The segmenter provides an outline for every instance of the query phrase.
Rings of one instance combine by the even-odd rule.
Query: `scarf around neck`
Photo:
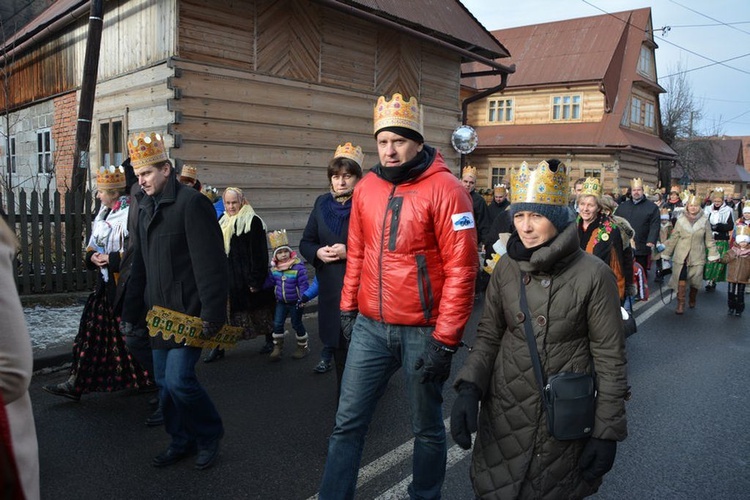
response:
[[[258,216],[250,205],[246,204],[240,209],[236,215],[232,216],[225,212],[219,221],[223,236],[225,252],[228,256],[231,249],[231,240],[234,235],[238,236],[250,232],[252,224],[253,218],[257,216],[261,223],[265,233],[267,230],[265,222]]]
[[[321,208],[323,219],[327,227],[337,236],[341,236],[343,231],[344,226],[349,219],[351,211],[352,203],[351,199],[353,191],[345,195],[335,195],[332,191],[330,196],[322,203]]]

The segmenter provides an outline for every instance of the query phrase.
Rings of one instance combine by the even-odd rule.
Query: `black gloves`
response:
[[[450,425],[453,439],[461,448],[466,450],[470,449],[472,445],[471,434],[477,431],[477,425],[479,405],[481,394],[479,387],[470,382],[462,382],[458,388],[458,395],[452,407]]]
[[[341,311],[340,317],[341,333],[347,342],[350,342],[353,328],[357,317],[358,311]]]
[[[584,447],[582,454],[579,461],[579,466],[582,470],[582,478],[588,482],[591,482],[605,475],[612,468],[615,459],[617,442],[613,440],[590,438]]]
[[[119,327],[120,333],[124,336],[129,336],[133,334],[134,327],[133,324],[125,321],[121,321],[119,325]]]
[[[298,300],[296,304],[297,309],[303,309],[305,303],[309,301],[311,299],[303,294]]]
[[[451,348],[439,342],[433,338],[430,338],[423,354],[417,361],[414,368],[416,370],[423,369],[422,375],[420,381],[423,384],[427,382],[437,382],[442,383],[449,377],[451,367],[452,355],[456,352],[456,348]]]
[[[203,321],[202,323],[203,329],[201,335],[205,338],[212,338],[217,335],[224,325],[224,322],[215,322]]]

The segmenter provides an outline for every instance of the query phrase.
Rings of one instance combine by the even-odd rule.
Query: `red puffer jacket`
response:
[[[470,196],[447,167],[441,155],[426,145],[427,159],[424,171],[414,179],[394,184],[378,176],[379,165],[359,182],[354,192],[347,248],[347,265],[340,305],[343,312],[357,310],[370,319],[396,325],[435,326],[433,337],[448,346],[458,346],[473,306],[475,279],[478,266],[477,235],[473,220],[472,203]]]

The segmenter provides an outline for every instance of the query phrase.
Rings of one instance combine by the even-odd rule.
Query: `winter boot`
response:
[[[292,355],[292,359],[301,359],[305,357],[309,354],[308,339],[308,335],[306,334],[303,336],[296,336],[297,346],[296,351]]]
[[[270,355],[270,361],[277,361],[281,359],[284,343],[284,333],[273,333],[273,350]]]
[[[690,287],[688,303],[690,309],[695,308],[697,295],[698,291],[698,288],[692,287]]]
[[[65,397],[74,401],[79,401],[81,397],[81,393],[76,391],[75,387],[76,375],[70,375],[69,379],[64,382],[52,385],[46,385],[42,387],[43,390],[51,394]]]
[[[678,285],[677,296],[677,306],[675,312],[676,314],[680,315],[684,313],[685,300],[686,296],[686,291],[687,285],[686,281],[679,281]]]

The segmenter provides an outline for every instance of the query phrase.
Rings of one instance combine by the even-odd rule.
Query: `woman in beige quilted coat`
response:
[[[627,393],[625,346],[617,285],[614,274],[603,261],[581,250],[572,216],[564,203],[567,185],[556,172],[545,174],[554,178],[544,180],[545,164],[551,172],[554,164],[553,160],[539,164],[540,176],[522,171],[512,183],[511,212],[516,230],[508,242],[508,253],[500,259],[490,281],[474,347],[457,376],[455,386],[459,393],[452,410],[451,432],[457,444],[467,449],[471,446],[471,432],[476,431],[479,400],[481,405],[470,473],[476,497],[490,499],[541,498],[560,499],[581,498],[597,491],[603,476],[613,466],[617,442],[626,438],[625,400]],[[529,310],[545,378],[561,372],[596,372],[598,393],[592,437],[585,439],[559,442],[548,433],[546,415],[535,376],[524,328],[524,316],[519,301],[520,286],[525,286]],[[549,196],[550,188],[563,182],[559,199]],[[545,190],[536,189],[535,182],[544,184]]]

